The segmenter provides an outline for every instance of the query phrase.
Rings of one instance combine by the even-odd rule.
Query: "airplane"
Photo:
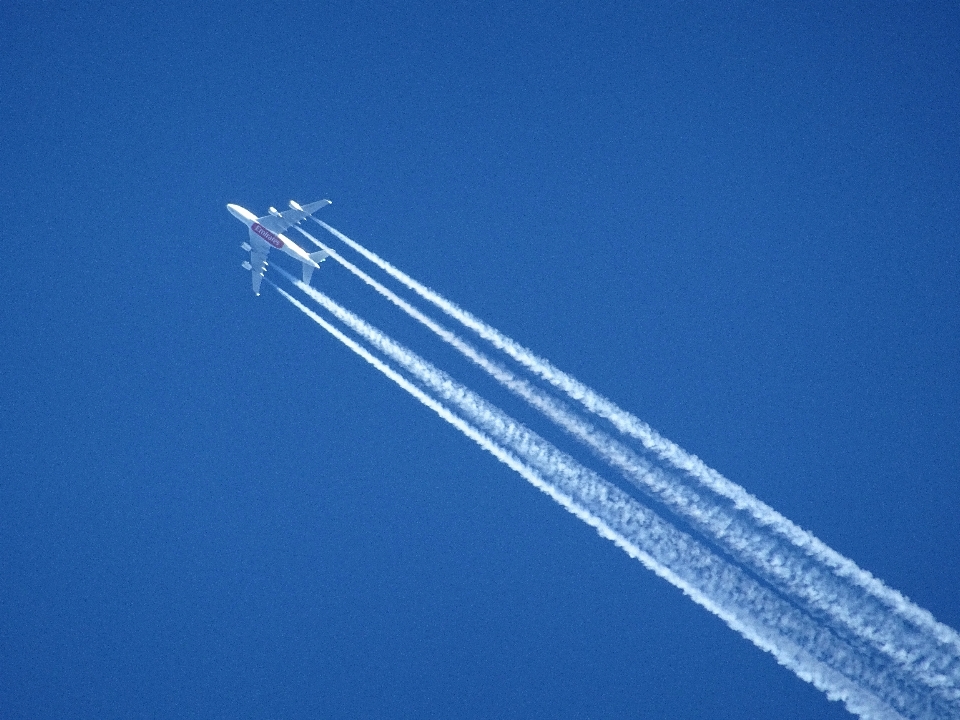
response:
[[[267,267],[266,259],[271,248],[279,249],[301,262],[303,266],[303,283],[309,284],[313,272],[329,254],[323,250],[309,254],[282,233],[327,205],[331,204],[331,200],[321,200],[302,206],[290,200],[291,209],[281,212],[270,206],[268,215],[259,218],[244,208],[235,204],[227,204],[228,211],[246,225],[249,231],[249,242],[244,242],[241,246],[244,250],[250,252],[250,260],[243,263],[241,267],[251,271],[253,292],[259,297],[261,281]]]

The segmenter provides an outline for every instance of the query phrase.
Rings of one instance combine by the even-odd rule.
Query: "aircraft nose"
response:
[[[234,204],[227,204],[226,206],[229,212],[236,217],[242,219],[242,215],[240,212],[240,207]]]

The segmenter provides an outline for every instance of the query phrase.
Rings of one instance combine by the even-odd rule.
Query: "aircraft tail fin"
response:
[[[311,265],[305,262],[302,264],[303,270],[303,282],[309,286],[313,272],[315,268]],[[318,264],[327,258],[329,254],[325,251],[321,250],[321,251],[310,253],[309,256],[314,262]]]

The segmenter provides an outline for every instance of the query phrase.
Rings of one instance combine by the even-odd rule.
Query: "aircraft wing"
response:
[[[256,250],[251,251],[249,270],[251,270],[252,278],[252,288],[254,293],[259,296],[261,283],[263,277],[266,270],[266,259],[267,255]]]
[[[331,204],[331,200],[321,200],[316,202],[307,204],[302,206],[292,207],[284,211],[258,218],[257,221],[260,225],[274,234],[278,234],[284,232],[288,229],[327,205]]]

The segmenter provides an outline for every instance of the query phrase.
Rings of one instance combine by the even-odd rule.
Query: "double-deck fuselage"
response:
[[[271,249],[282,250],[301,262],[319,269],[319,264],[312,259],[309,254],[282,233],[273,233],[259,224],[258,219],[254,214],[237,204],[228,204],[227,208],[233,215],[246,224],[250,231],[251,246],[257,247],[258,242],[265,255]]]
[[[309,284],[313,272],[328,255],[324,250],[309,254],[282,233],[286,230],[295,225],[321,208],[331,203],[328,199],[302,206],[291,200],[289,210],[280,212],[271,206],[268,215],[257,217],[243,207],[233,204],[226,205],[229,212],[244,223],[248,227],[249,241],[242,244],[242,248],[250,253],[250,260],[242,264],[244,268],[251,271],[252,286],[254,293],[258,295],[262,278],[267,268],[267,257],[271,249],[281,250],[302,263],[303,275],[303,282]]]

